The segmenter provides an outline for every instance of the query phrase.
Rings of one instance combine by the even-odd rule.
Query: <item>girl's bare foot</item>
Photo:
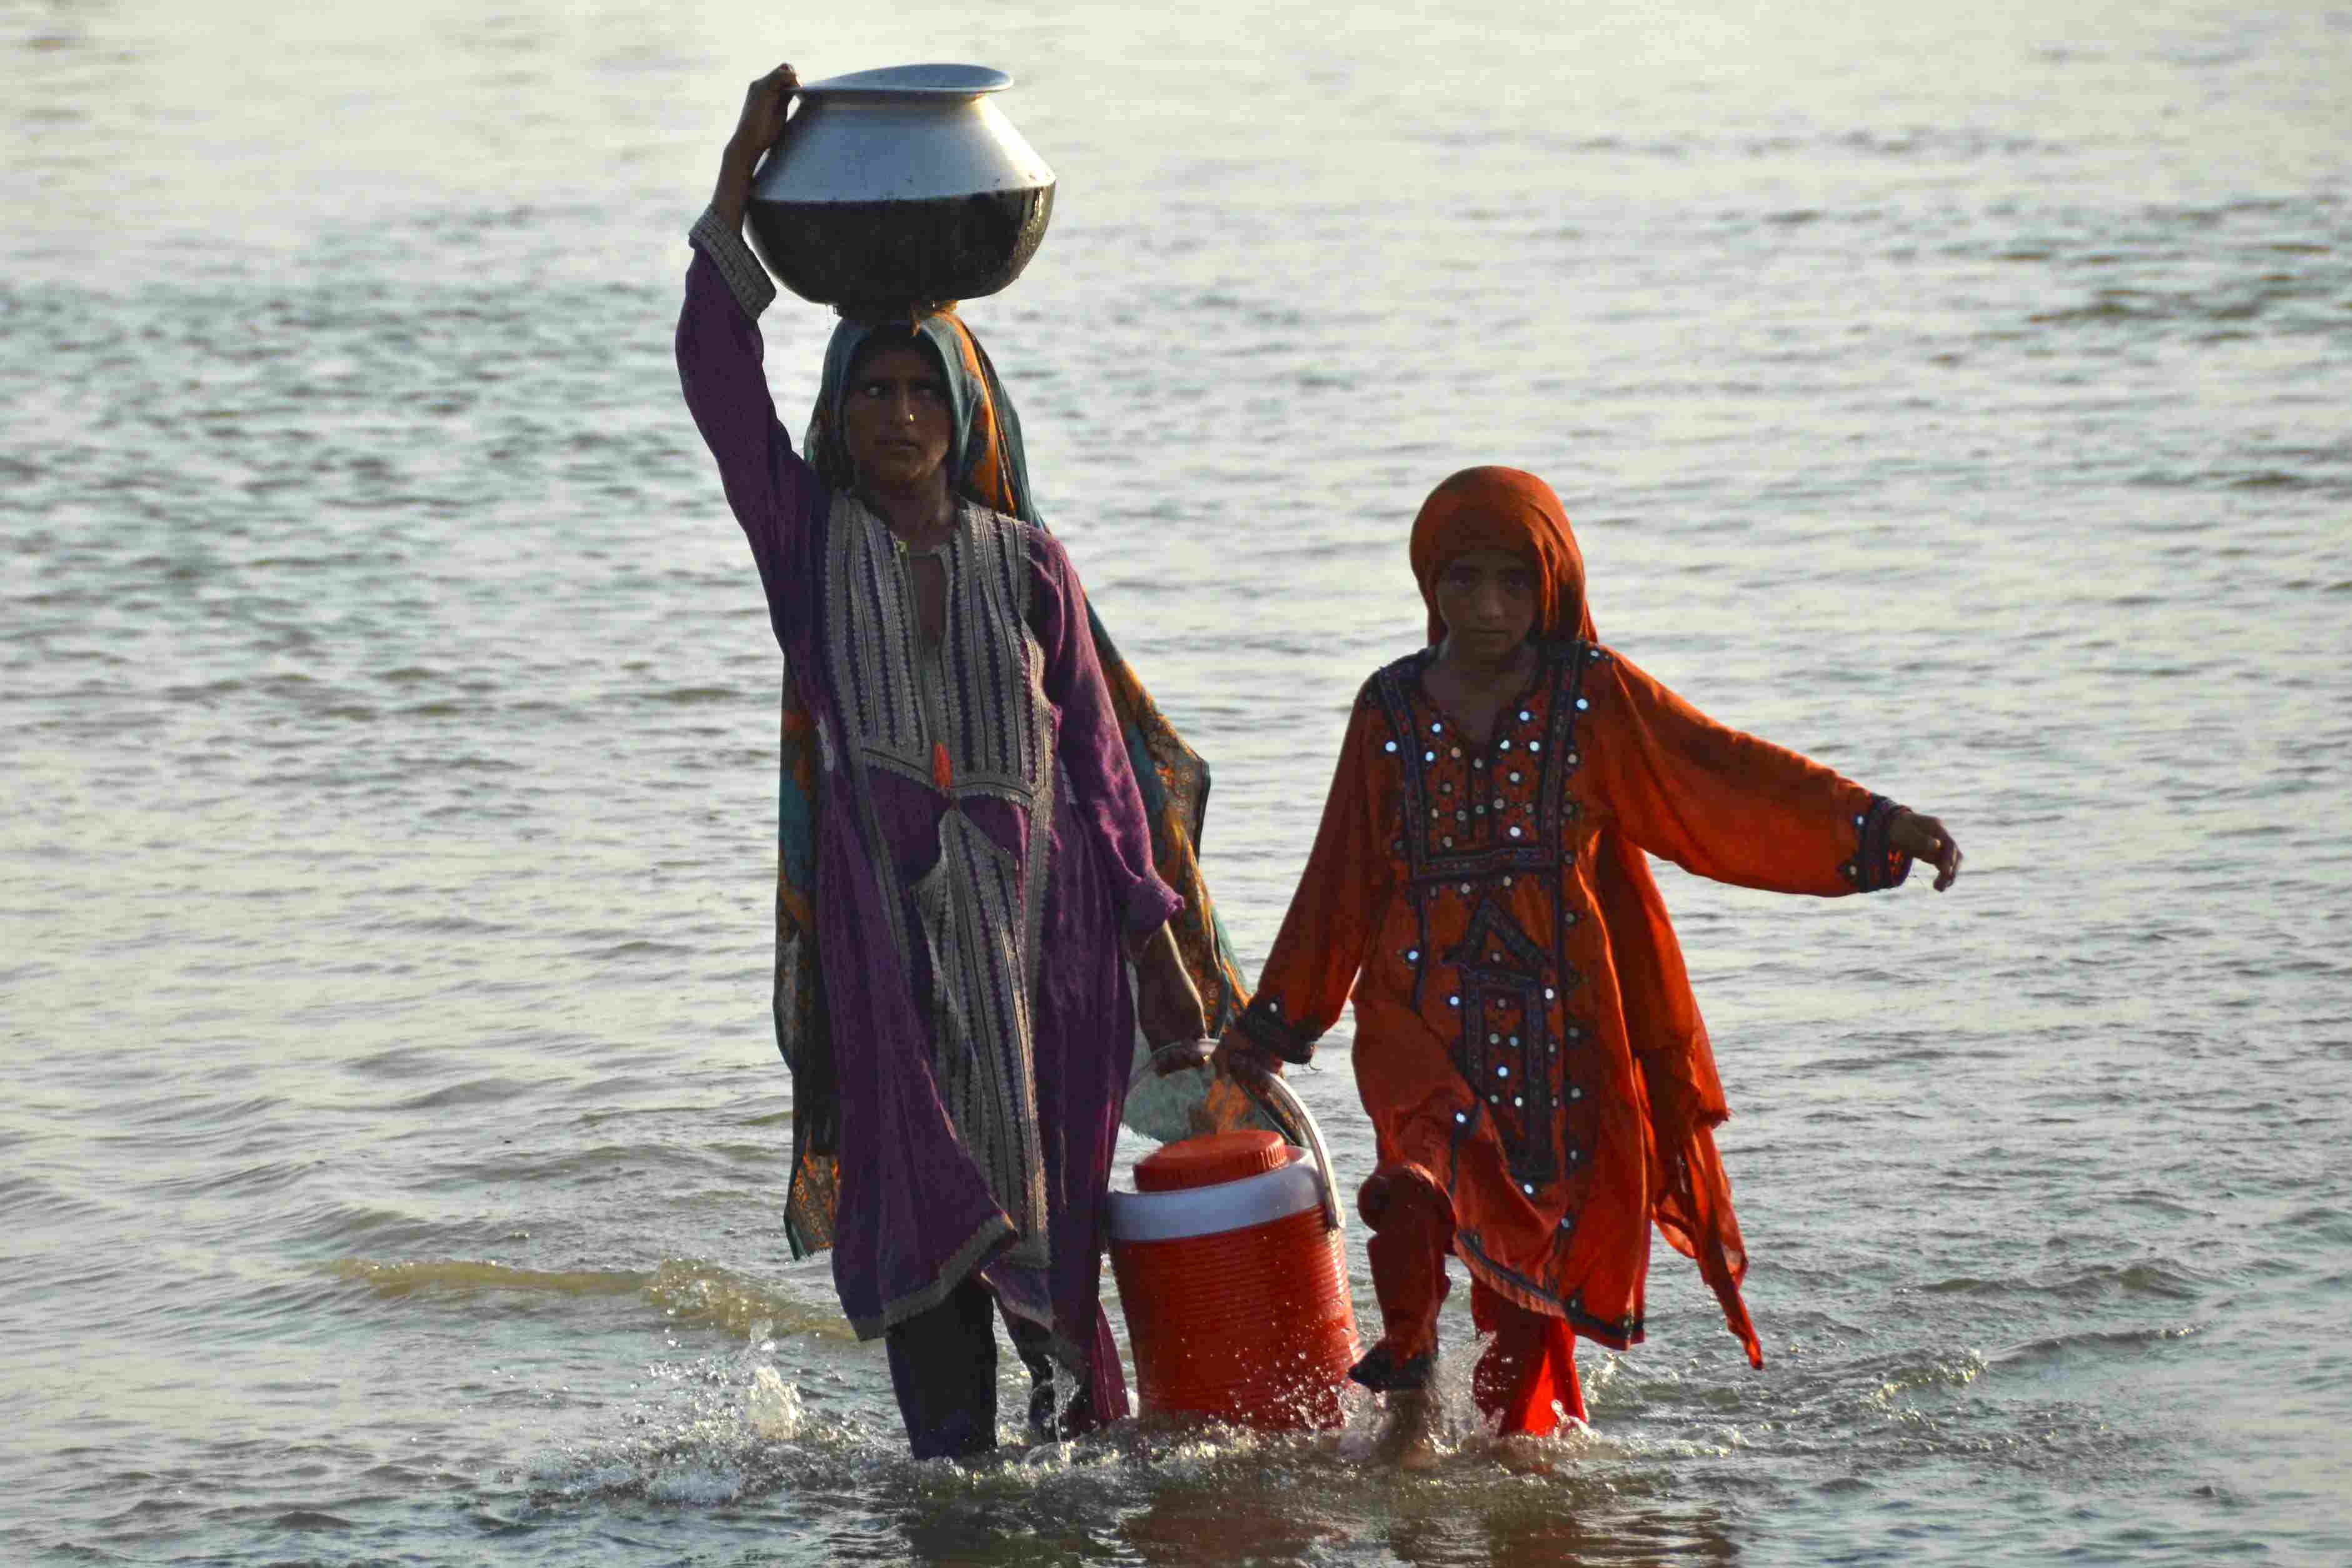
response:
[[[1406,1471],[1425,1471],[1435,1468],[1439,1460],[1436,1439],[1439,1424],[1439,1406],[1434,1393],[1427,1389],[1398,1389],[1385,1394],[1387,1418],[1374,1451],[1379,1458]]]
[[[1498,1439],[1495,1451],[1499,1464],[1506,1469],[1519,1475],[1548,1475],[1554,1472],[1553,1458],[1541,1439],[1523,1435],[1505,1435]]]

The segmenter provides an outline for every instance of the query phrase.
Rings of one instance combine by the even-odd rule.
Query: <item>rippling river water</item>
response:
[[[909,5],[837,16],[736,5],[504,1],[389,8],[0,0],[0,1033],[11,1067],[0,1119],[0,1557],[11,1563],[2344,1563],[2352,1479],[2352,9],[2062,0],[2013,16],[1916,4],[1325,7]],[[1366,1469],[1367,1423],[1317,1442],[1128,1429],[974,1474],[905,1461],[882,1359],[838,1318],[824,1260],[789,1264],[778,1223],[790,1092],[766,1024],[777,663],[751,563],[677,395],[668,347],[687,246],[745,79],[782,57],[814,74],[923,57],[984,60],[1021,78],[1004,105],[1063,180],[1053,235],[1020,285],[969,309],[1021,402],[1043,504],[1145,679],[1218,769],[1206,863],[1246,963],[1263,956],[1307,844],[1355,683],[1417,639],[1403,534],[1423,491],[1456,465],[1503,460],[1548,475],[1580,524],[1602,635],[1706,707],[1946,818],[1971,852],[1958,891],[1811,904],[1665,877],[1735,1103],[1724,1145],[1742,1199],[1769,1369],[1748,1373],[1687,1265],[1661,1256],[1646,1347],[1586,1359],[1595,1425],[1544,1478],[1507,1475],[1471,1431],[1430,1479]],[[1372,1157],[1342,1047],[1299,1082],[1352,1185]],[[779,402],[804,408],[829,317],[787,299],[768,319]]]

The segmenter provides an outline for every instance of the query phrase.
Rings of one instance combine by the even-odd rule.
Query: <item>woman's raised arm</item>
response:
[[[756,320],[777,293],[740,233],[752,170],[784,126],[784,110],[798,84],[790,66],[783,66],[751,84],[737,129],[726,146],[711,205],[694,226],[690,236],[696,254],[687,275],[685,298],[676,334],[676,354],[685,399],[718,466],[729,502],[746,535],[774,605],[777,581],[799,570],[791,559],[823,504],[823,487],[778,421],[762,367],[763,343]]]
[[[751,179],[761,157],[779,141],[785,129],[790,101],[801,86],[794,68],[787,62],[749,85],[737,126],[723,152],[719,174],[713,193],[712,207],[730,228],[740,231],[747,208]]]

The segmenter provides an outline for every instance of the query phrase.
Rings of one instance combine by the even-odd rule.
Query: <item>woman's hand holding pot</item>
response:
[[[712,204],[724,220],[740,228],[743,220],[752,177],[761,158],[780,140],[785,130],[791,99],[800,89],[800,81],[793,66],[785,62],[748,86],[738,124],[724,151]]]

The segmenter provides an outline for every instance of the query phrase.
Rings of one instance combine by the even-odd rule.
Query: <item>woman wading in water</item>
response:
[[[1651,1224],[1696,1262],[1755,1366],[1762,1353],[1738,1291],[1747,1261],[1712,1131],[1728,1113],[1673,929],[1643,856],[1646,852],[1717,880],[1780,892],[1835,895],[1896,886],[1917,856],[1937,865],[1939,892],[1958,877],[1961,855],[1945,829],[1798,755],[1713,722],[1598,641],[1585,602],[1582,561],[1557,497],[1535,476],[1490,466],[1456,473],[1431,494],[1413,525],[1409,557],[1429,612],[1431,645],[1375,673],[1358,695],[1312,853],[1253,999],[1216,1051],[1221,1069],[1269,1071],[1307,1060],[1353,993],[1356,1079],[1377,1136],[1378,1167],[1359,1194],[1384,1333],[1351,1375],[1388,1397],[1390,1452],[1415,1468],[1433,1462],[1432,1384],[1449,1253],[1470,1271],[1474,1325],[1492,1337],[1472,1374],[1475,1402],[1503,1436],[1540,1435],[1585,1412],[1573,1360],[1574,1334],[1621,1349],[1641,1341]]]
[[[794,1145],[786,1223],[795,1255],[830,1245],[842,1306],[861,1339],[882,1336],[912,1451],[920,1458],[973,1455],[995,1446],[995,1318],[1000,1312],[1034,1377],[1033,1435],[1071,1434],[1127,1413],[1124,1380],[1099,1300],[1099,1227],[1138,1019],[1150,1044],[1198,1040],[1236,1007],[1240,989],[1193,860],[1207,774],[1168,726],[1094,619],[1068,557],[1034,517],[1015,416],[983,351],[950,308],[886,325],[844,320],[830,341],[804,458],[774,414],[756,320],[776,292],[740,235],[754,164],[786,131],[795,74],[783,66],[751,86],[709,209],[696,225],[676,348],[683,390],[755,559],[787,665],[780,827],[776,1021],[793,1078]],[[1057,1412],[1053,1364],[1075,1378],[1076,1395]]]

